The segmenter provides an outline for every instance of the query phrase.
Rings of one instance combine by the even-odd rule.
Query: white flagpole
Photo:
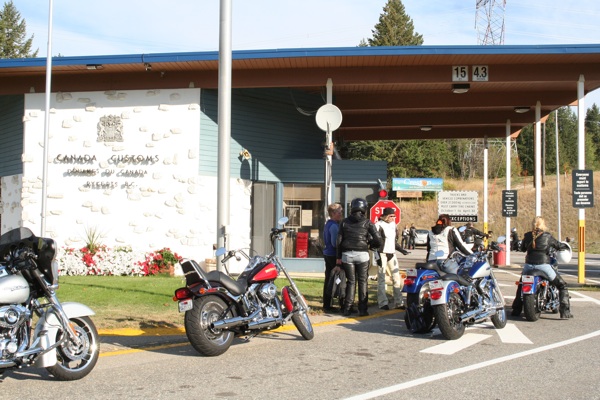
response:
[[[48,159],[49,137],[49,113],[50,107],[51,85],[52,57],[52,19],[53,1],[49,0],[48,34],[47,50],[46,73],[45,102],[44,136],[43,158],[42,175],[42,195],[41,218],[41,230],[40,234],[43,238],[46,232],[47,196]]]

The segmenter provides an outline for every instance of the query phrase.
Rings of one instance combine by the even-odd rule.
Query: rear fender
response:
[[[439,275],[436,271],[424,269],[410,268],[407,271],[407,280],[411,280],[413,284],[407,284],[405,279],[405,284],[403,285],[402,292],[407,293],[419,293],[426,282],[429,282],[434,280],[439,279]]]
[[[451,280],[447,280],[441,281],[442,280],[438,280],[430,282],[431,300],[431,306],[440,305],[447,303],[451,293],[456,292],[460,292],[460,285],[455,281]],[[441,296],[435,295],[437,294],[433,292],[441,292]]]
[[[520,284],[521,286],[521,290],[523,295],[536,294],[537,288],[540,283],[542,278],[538,276],[526,275],[522,275]]]

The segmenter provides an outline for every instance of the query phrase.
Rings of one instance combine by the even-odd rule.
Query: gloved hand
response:
[[[406,250],[403,249],[399,251],[404,255],[406,255],[410,254],[410,252]]]

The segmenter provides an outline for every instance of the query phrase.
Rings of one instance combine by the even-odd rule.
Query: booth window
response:
[[[322,185],[298,184],[284,184],[283,199],[283,215],[288,217],[289,221],[286,225],[290,230],[283,244],[283,256],[290,258],[323,258],[323,245],[322,236],[323,228],[325,224],[323,194],[324,190]]]

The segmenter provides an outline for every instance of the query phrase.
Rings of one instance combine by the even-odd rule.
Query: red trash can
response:
[[[501,265],[505,265],[506,263],[506,245],[504,244],[500,244],[498,245],[500,249],[501,250],[494,250],[494,254],[493,258],[494,264],[497,267]]]

